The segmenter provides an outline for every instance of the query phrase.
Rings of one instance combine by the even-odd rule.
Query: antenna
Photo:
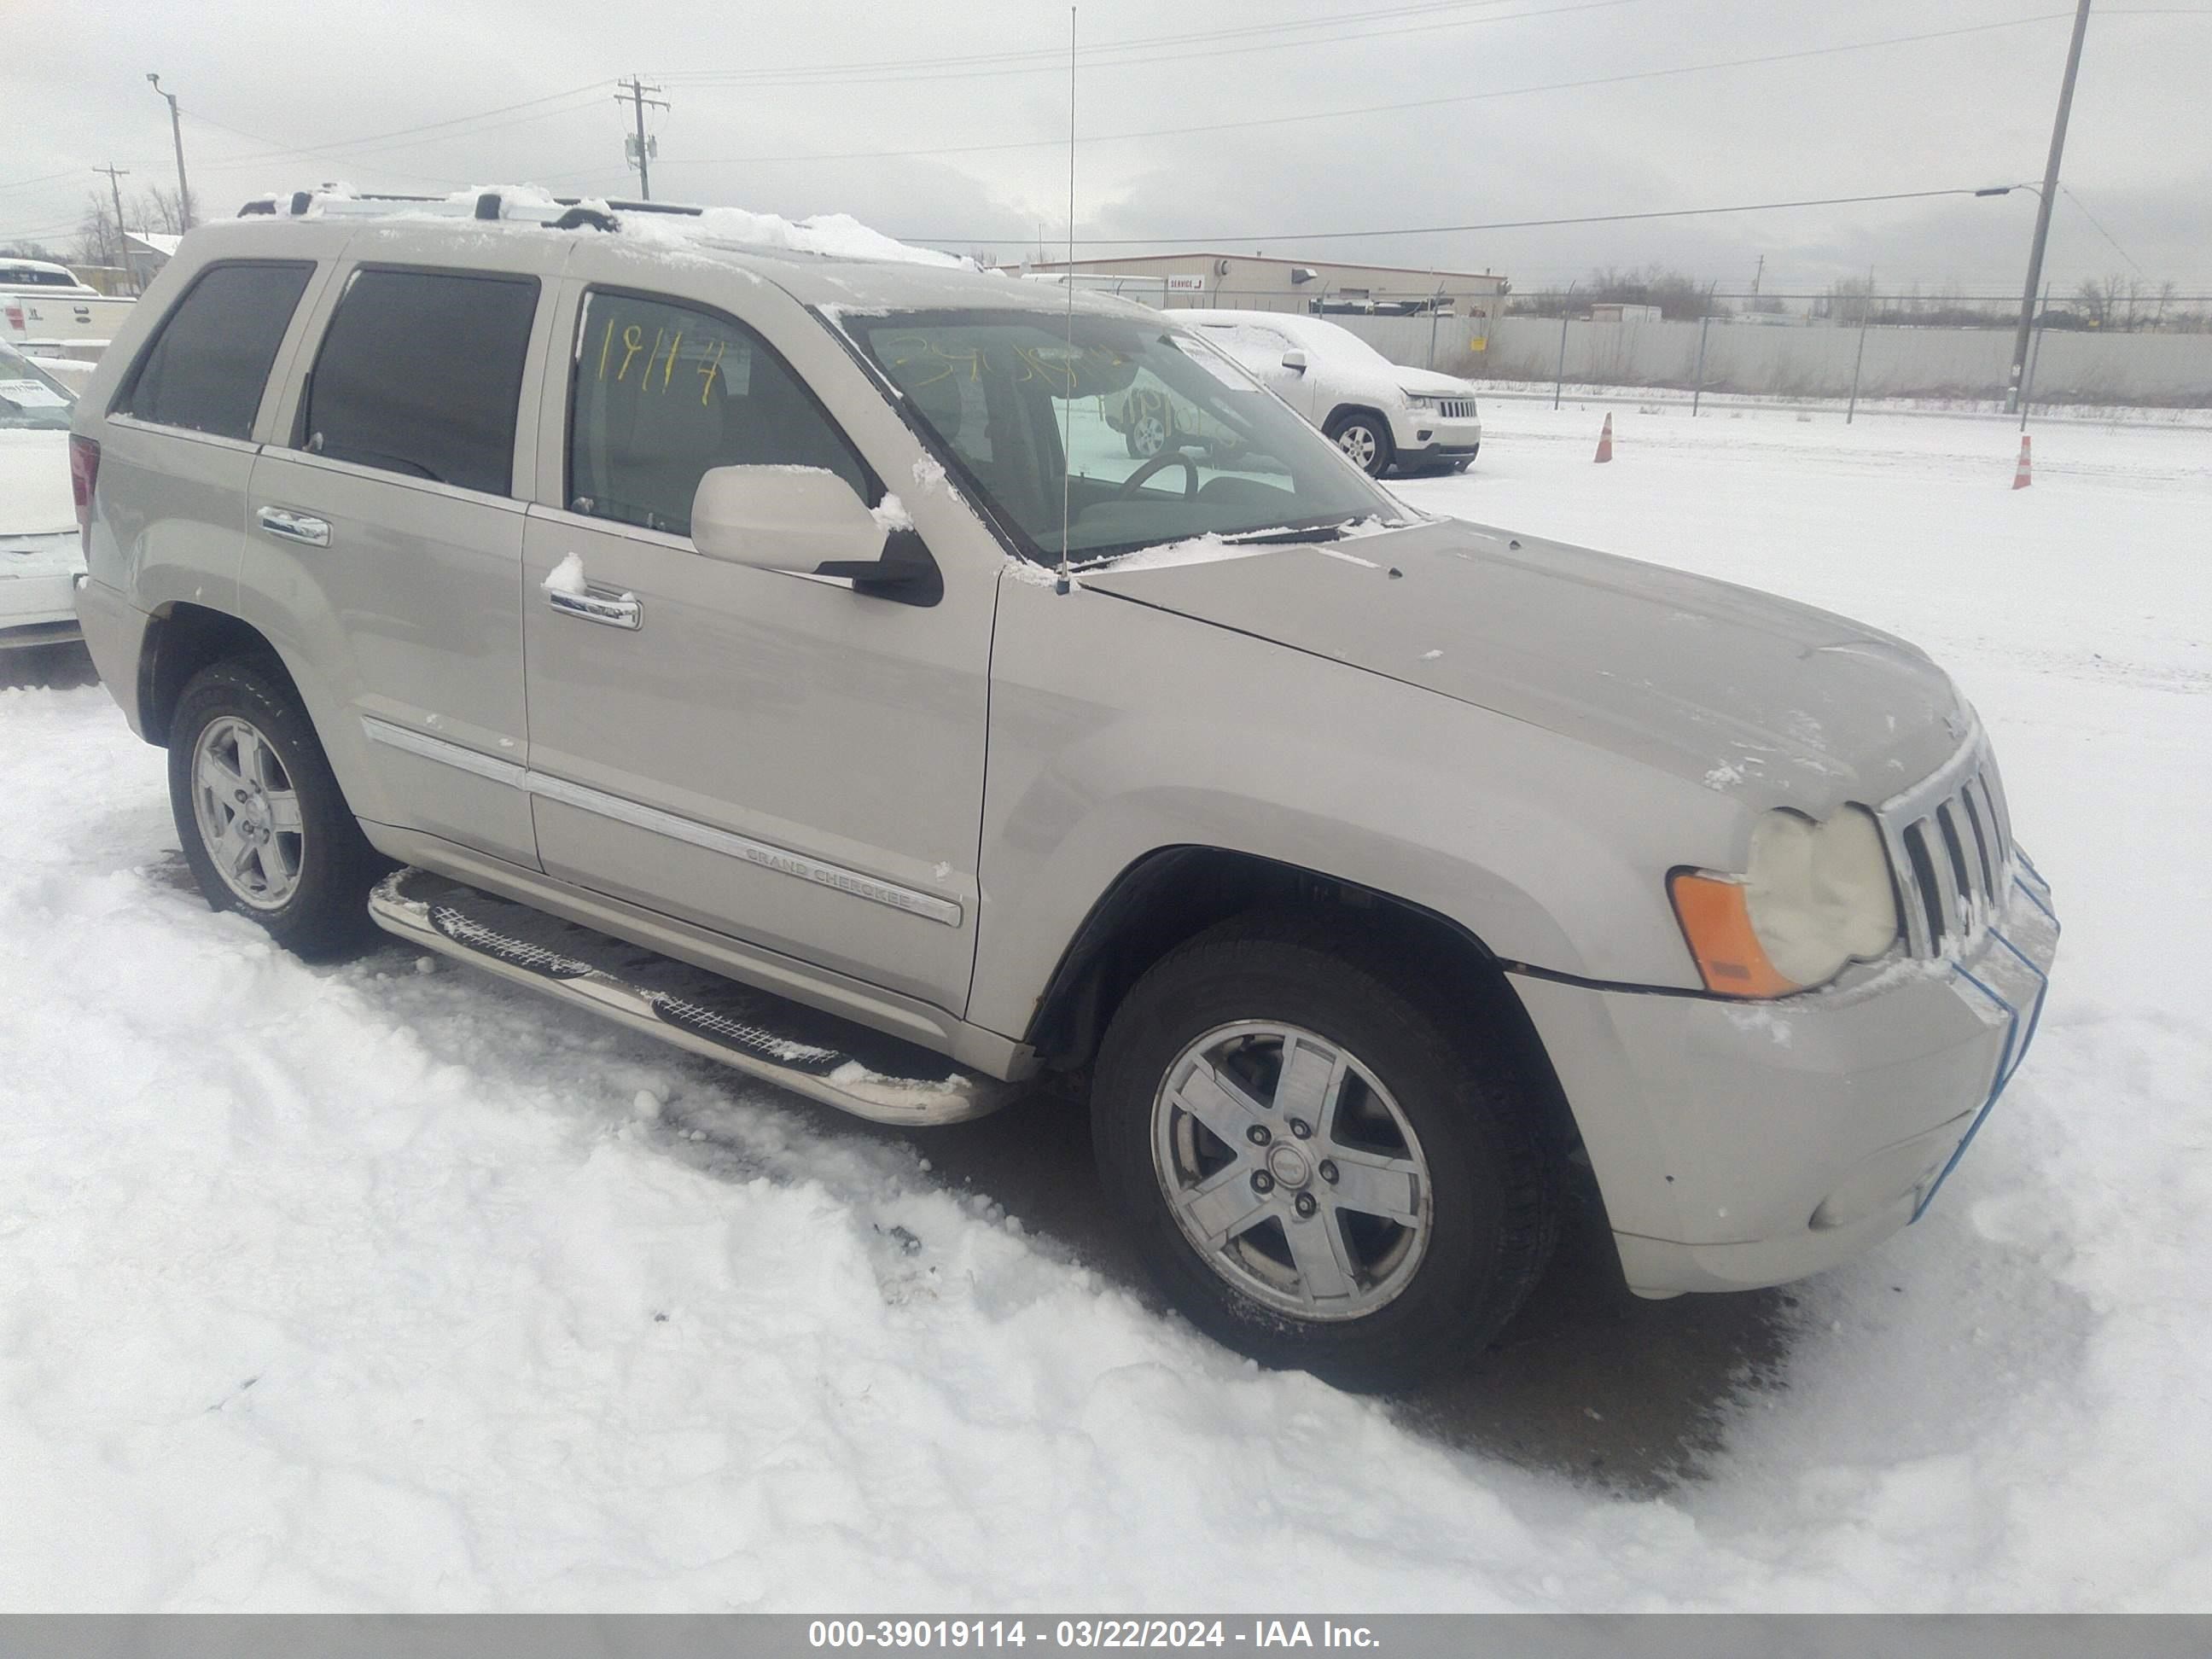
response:
[[[1063,507],[1061,549],[1055,591],[1063,595],[1070,592],[1069,557],[1072,418],[1077,374],[1073,348],[1076,196],[1075,188],[1077,8],[1070,6],[1069,158],[1067,257],[1064,272],[1066,308],[1066,338],[1071,380],[1067,396],[1063,401]]]

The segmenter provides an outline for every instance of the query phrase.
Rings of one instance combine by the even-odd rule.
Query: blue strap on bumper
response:
[[[2027,967],[2037,981],[2036,994],[2023,1031],[2020,1008],[1963,966],[1954,963],[1954,972],[2003,1012],[2008,1024],[1990,1093],[1946,1164],[1916,1205],[1911,1220],[1917,1223],[1961,1159],[2019,1067],[2036,1035],[2049,989],[2048,975],[1993,926],[1990,938]],[[2013,884],[2051,923],[2055,934],[2063,930],[2047,902],[2016,874]],[[2048,885],[2022,854],[2020,860],[2030,877],[2048,893]]]

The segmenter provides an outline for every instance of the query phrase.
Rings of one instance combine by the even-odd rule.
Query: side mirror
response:
[[[884,552],[886,532],[847,482],[824,469],[731,465],[708,470],[700,478],[692,506],[691,539],[700,553],[708,557],[758,568],[803,574],[854,574],[849,568],[824,573],[825,565],[876,564]]]
[[[1285,352],[1281,359],[1281,367],[1302,374],[1308,370],[1309,362],[1306,352],[1299,349],[1293,349]]]
[[[694,495],[690,539],[703,556],[754,568],[851,580],[858,592],[925,607],[937,604],[943,593],[942,573],[918,533],[909,526],[888,530],[845,480],[823,468],[732,465],[704,472]]]

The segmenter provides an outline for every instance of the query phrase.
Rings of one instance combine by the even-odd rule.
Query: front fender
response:
[[[1269,859],[1395,896],[1457,921],[1502,959],[1590,979],[1694,989],[1697,975],[1664,896],[1667,871],[1727,852],[1741,832],[1741,808],[1720,795],[1589,744],[1329,659],[1080,586],[1067,595],[1012,577],[1004,584],[994,643],[989,760],[981,852],[982,912],[970,1020],[1001,1033],[1022,1033],[1060,956],[1098,896],[1134,861],[1164,846],[1203,845]]]

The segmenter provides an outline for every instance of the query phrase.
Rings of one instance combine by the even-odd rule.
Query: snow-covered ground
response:
[[[2212,440],[2201,431],[2068,427],[2039,441],[2035,487],[2012,493],[2013,437],[1990,422],[1616,414],[1617,461],[1590,465],[1601,406],[1492,402],[1476,472],[1402,486],[1422,506],[1652,556],[1852,612],[1925,642],[1955,671],[1994,732],[2022,840],[2055,884],[2068,930],[2051,1008],[2029,1065],[1927,1219],[1865,1261],[1803,1286],[1779,1373],[1727,1410],[1699,1477],[1639,1497],[1451,1448],[1383,1407],[1249,1368],[1191,1334],[979,1194],[951,1191],[919,1152],[615,1030],[555,1023],[527,996],[393,949],[336,970],[303,967],[183,889],[157,752],[135,742],[99,689],[0,690],[0,1603],[7,1608],[942,1607],[2164,1608],[2212,1607],[2212,1022],[2201,957],[2212,933]]]

